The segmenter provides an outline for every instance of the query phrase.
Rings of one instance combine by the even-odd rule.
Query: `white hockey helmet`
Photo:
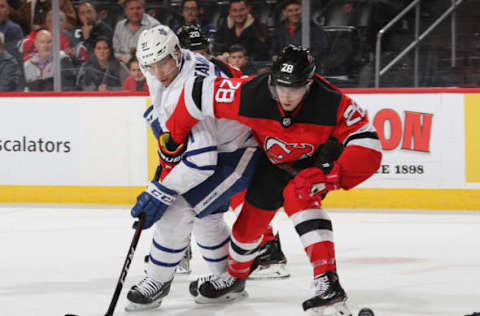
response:
[[[158,25],[154,27],[143,31],[140,35],[137,43],[136,56],[140,66],[144,72],[147,70],[147,66],[151,65],[163,59],[168,56],[171,56],[175,61],[178,68],[181,59],[177,55],[177,48],[180,49],[179,40],[175,34],[168,26],[162,25]]]

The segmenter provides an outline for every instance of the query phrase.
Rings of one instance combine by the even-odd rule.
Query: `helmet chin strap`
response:
[[[177,68],[180,68],[182,58],[182,54],[181,50],[177,45],[175,52],[171,54],[172,58],[173,58],[176,64]]]

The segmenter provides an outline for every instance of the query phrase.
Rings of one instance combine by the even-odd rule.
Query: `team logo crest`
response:
[[[289,117],[283,117],[281,121],[281,125],[286,128],[291,126],[292,124],[292,119]]]
[[[264,143],[264,149],[267,155],[272,162],[276,164],[278,163],[289,162],[304,158],[311,157],[313,156],[315,147],[311,144],[305,143],[296,143],[290,144],[283,141],[277,138],[271,137],[267,137]]]

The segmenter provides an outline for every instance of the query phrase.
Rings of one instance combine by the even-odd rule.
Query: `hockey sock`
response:
[[[228,251],[230,239],[230,230],[223,218],[223,213],[219,213],[203,217],[204,218],[196,218],[194,223],[193,230],[194,235],[201,254],[203,258],[206,262],[211,272],[216,275],[219,275],[225,272],[227,268]]]
[[[269,224],[266,231],[265,231],[263,235],[263,239],[261,244],[262,246],[266,243],[275,239],[275,236],[273,232],[273,228],[271,224]]]
[[[258,254],[258,251],[261,245],[262,236],[276,212],[274,211],[266,211],[255,207],[246,201],[232,229],[232,237],[230,245],[228,265],[228,270],[231,275],[238,278],[246,278],[250,272],[250,267]]]
[[[313,208],[312,203],[298,198],[293,192],[293,185],[288,184],[284,192],[285,203],[284,205],[285,211],[292,221],[304,247],[304,249],[313,267],[314,276],[321,274],[328,271],[336,271],[334,244],[332,227],[332,223],[325,210],[318,208]]]

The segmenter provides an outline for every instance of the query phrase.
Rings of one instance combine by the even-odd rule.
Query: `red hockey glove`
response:
[[[181,144],[175,143],[168,132],[164,132],[159,135],[158,140],[158,144],[159,148],[158,151],[160,159],[160,164],[162,167],[162,171],[160,176],[160,180],[163,180],[166,176],[182,159],[186,149],[186,144],[184,143]]]
[[[323,197],[323,195],[329,191],[340,189],[340,168],[338,164],[334,162],[332,170],[327,175],[321,168],[313,167],[300,171],[294,179],[295,190],[298,196],[302,199],[307,200],[311,199],[321,201]]]

